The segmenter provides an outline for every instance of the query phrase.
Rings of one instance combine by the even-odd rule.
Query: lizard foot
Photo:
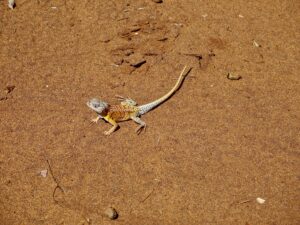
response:
[[[140,119],[140,118],[136,116],[132,116],[131,119],[140,125],[135,131],[138,135],[142,132],[143,129],[145,132],[146,128],[146,123]]]
[[[108,131],[104,131],[104,135],[108,136],[113,132]]]
[[[96,118],[91,120],[91,123],[96,123],[101,119],[98,117]]]
[[[143,130],[145,133],[146,129],[146,124],[142,125],[140,125],[135,131],[137,134],[138,136]]]
[[[113,123],[113,127],[109,130],[104,132],[104,135],[108,136],[109,135],[115,131],[119,126],[118,125],[115,121],[112,120],[111,122]]]

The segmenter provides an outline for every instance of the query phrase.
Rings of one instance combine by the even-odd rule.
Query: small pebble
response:
[[[260,43],[259,45],[254,39],[253,42],[253,46],[256,47],[261,47]]]
[[[13,0],[8,0],[8,6],[10,9],[14,9],[15,7],[15,1]]]
[[[262,204],[264,204],[266,200],[258,197],[259,198],[256,198],[257,203]]]
[[[118,218],[118,214],[116,210],[112,207],[110,207],[106,209],[104,213],[106,216],[112,220],[114,220]]]
[[[40,175],[45,178],[46,176],[47,178],[48,170],[46,169],[41,171],[40,170]]]
[[[158,3],[163,3],[163,0],[152,0],[153,2]]]
[[[242,78],[241,76],[236,74],[230,73],[228,73],[227,76],[228,79],[231,80],[238,80]]]

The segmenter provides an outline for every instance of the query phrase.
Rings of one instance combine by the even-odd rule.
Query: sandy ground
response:
[[[147,0],[113,0],[109,1],[65,0],[17,0],[15,10],[8,9],[6,1],[1,1],[0,10],[0,219],[1,225],[20,224],[67,224],[178,225],[212,225],[225,224],[255,225],[263,224],[278,225],[299,224],[299,129],[299,36],[299,1],[293,0],[235,1],[167,0],[160,4]],[[111,103],[118,103],[113,96],[117,94],[131,97],[141,104],[151,101],[167,92],[174,84],[184,64],[194,67],[179,92],[161,106],[143,117],[148,126],[146,132],[136,136],[134,131],[137,126],[133,121],[121,123],[118,131],[107,137],[102,133],[111,127],[102,121],[98,124],[91,124],[90,120],[96,116],[86,105],[88,98],[99,97]],[[112,222],[102,214],[110,205],[120,213],[118,219]],[[242,76],[239,80],[227,80],[227,73]],[[260,205],[256,200],[257,196],[267,201]],[[40,175],[43,170],[49,171],[46,177]],[[131,66],[146,61],[138,67]]]

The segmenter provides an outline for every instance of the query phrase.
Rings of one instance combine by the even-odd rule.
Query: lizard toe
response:
[[[108,131],[104,131],[104,135],[108,136],[112,133]]]
[[[146,125],[140,125],[135,131],[137,134],[138,135],[144,130],[145,132],[146,128]]]

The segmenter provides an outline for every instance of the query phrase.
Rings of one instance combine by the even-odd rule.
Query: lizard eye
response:
[[[101,105],[99,103],[95,103],[92,105],[96,108],[97,108]]]

